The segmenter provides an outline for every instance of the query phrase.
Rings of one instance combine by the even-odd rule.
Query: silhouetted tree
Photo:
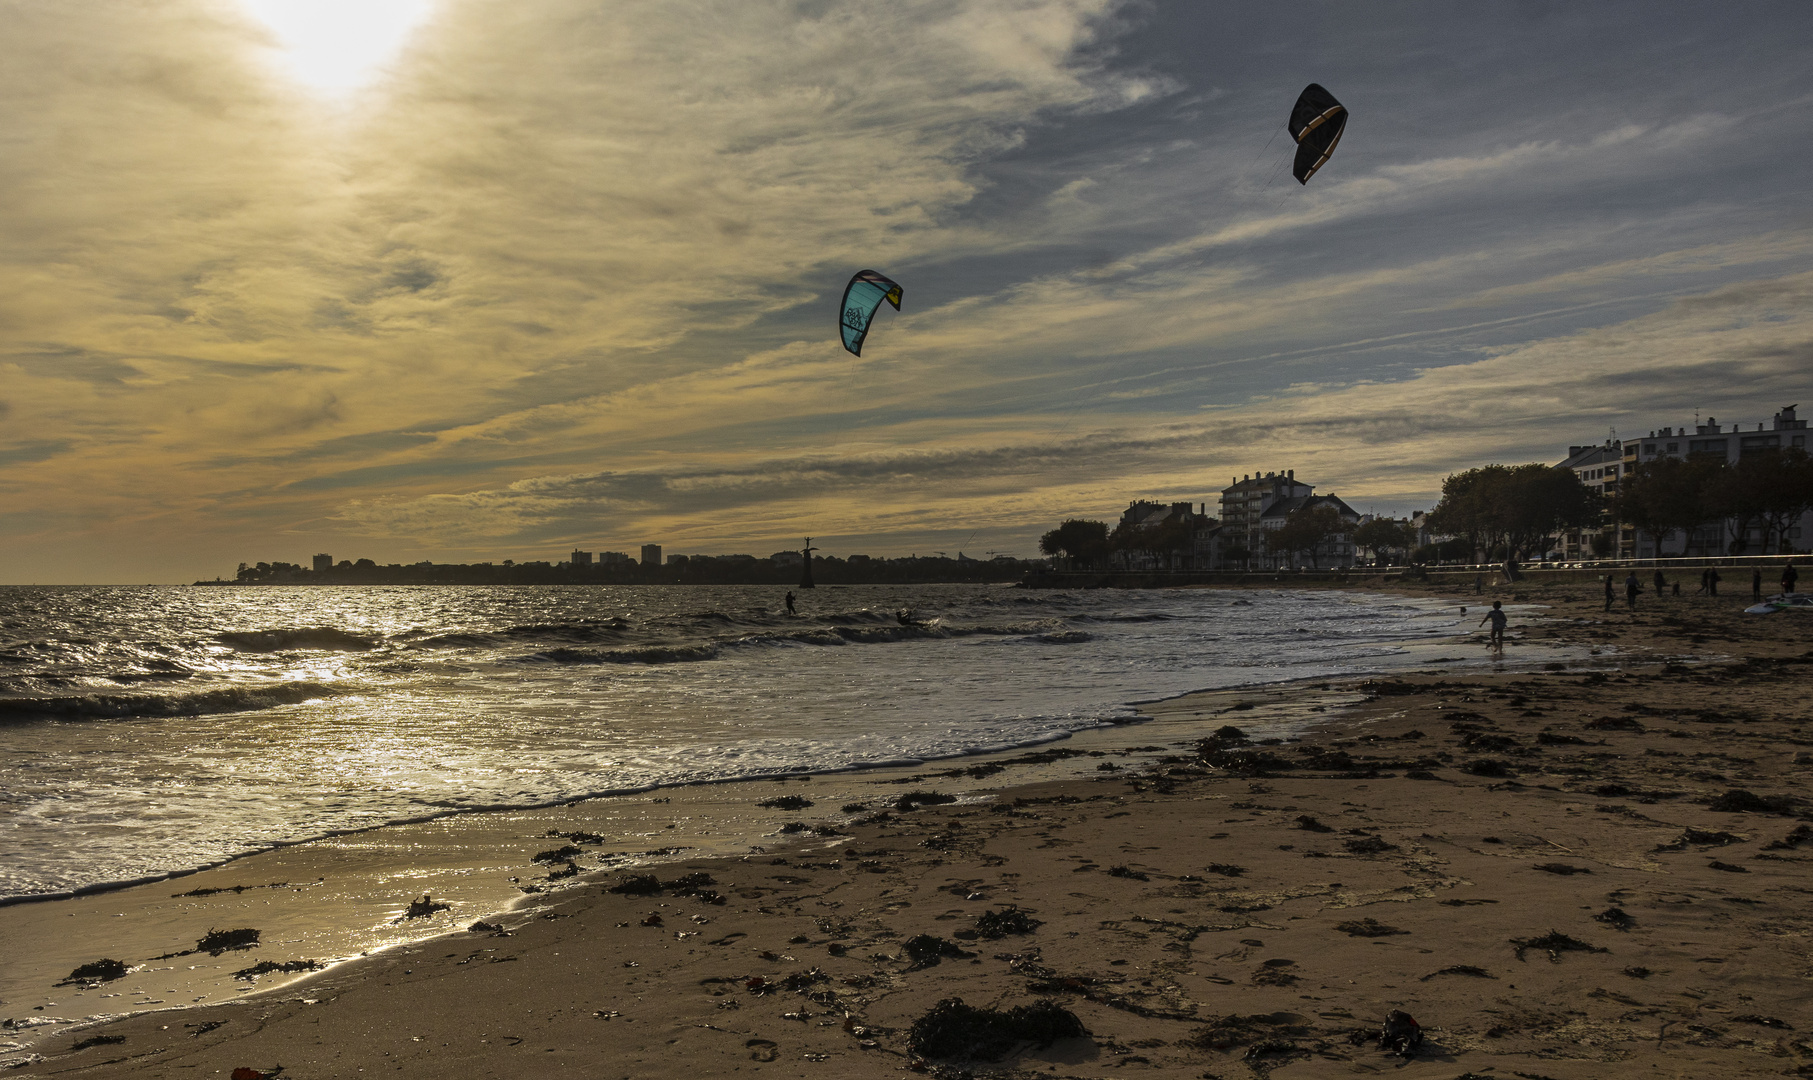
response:
[[[1068,519],[1057,528],[1046,533],[1040,539],[1039,546],[1042,553],[1055,557],[1062,556],[1092,568],[1108,551],[1109,530],[1104,522],[1080,519]]]
[[[1322,545],[1348,532],[1350,526],[1337,510],[1327,505],[1316,505],[1291,512],[1282,526],[1266,535],[1266,543],[1272,550],[1285,553],[1303,553],[1313,569],[1317,565],[1317,552]]]

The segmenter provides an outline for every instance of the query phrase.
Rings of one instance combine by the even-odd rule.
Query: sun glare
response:
[[[375,78],[383,64],[399,51],[412,30],[427,16],[434,0],[242,0],[246,7],[273,31],[285,55],[286,65],[299,80],[321,92],[342,95]]]

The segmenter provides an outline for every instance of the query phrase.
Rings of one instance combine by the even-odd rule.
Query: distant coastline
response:
[[[454,564],[421,563],[378,565],[367,560],[317,570],[286,563],[242,565],[234,578],[194,581],[194,586],[507,585],[769,585],[798,588],[804,566],[748,557],[695,557],[659,565],[625,562],[591,565],[550,562]],[[938,556],[889,559],[814,557],[811,569],[814,582],[821,585],[859,585],[1016,582],[1047,567],[1043,561],[999,558],[984,560]]]

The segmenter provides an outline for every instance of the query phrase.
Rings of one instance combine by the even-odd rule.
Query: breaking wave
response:
[[[240,652],[266,653],[299,650],[337,651],[370,651],[379,644],[373,639],[331,627],[236,632],[221,632],[216,639]]]
[[[179,694],[99,694],[0,699],[0,722],[22,722],[47,719],[97,719],[137,717],[193,716],[251,711],[298,703],[339,693],[341,689],[327,684],[297,681],[258,687],[231,687]]]

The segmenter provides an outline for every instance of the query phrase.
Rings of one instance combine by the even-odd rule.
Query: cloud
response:
[[[655,533],[741,547],[818,520],[885,551],[942,528],[1024,535],[1057,513],[1104,513],[1135,494],[1203,497],[1226,473],[1296,466],[1344,487],[1411,499],[1467,454],[1525,454],[1703,396],[1729,408],[1792,382],[1813,230],[1781,177],[1800,175],[1808,123],[1771,88],[1800,69],[1767,35],[1738,30],[1683,82],[1690,107],[1631,101],[1568,50],[1532,57],[1490,13],[1410,29],[1354,17],[1366,49],[1299,41],[1298,60],[1340,82],[1357,119],[1335,162],[1309,188],[1264,184],[1285,79],[1267,48],[1282,17],[1257,4],[1216,11],[1110,0],[918,0],[890,5],[753,0],[600,5],[587,0],[444,0],[383,80],[341,104],[313,99],[270,66],[268,35],[229,0],[0,5],[0,348],[10,509],[45,525],[0,549],[0,565],[88,567],[98,551],[199,574],[197,535],[242,554],[305,537],[426,557],[493,556],[492,545]],[[849,272],[866,265],[907,284],[905,311],[886,313],[862,359],[837,349],[829,308]],[[1620,64],[1674,56],[1670,36],[1645,24],[1621,39]],[[1416,61],[1453,39],[1477,43],[1466,71]],[[1562,42],[1600,16],[1568,12],[1541,33]]]

